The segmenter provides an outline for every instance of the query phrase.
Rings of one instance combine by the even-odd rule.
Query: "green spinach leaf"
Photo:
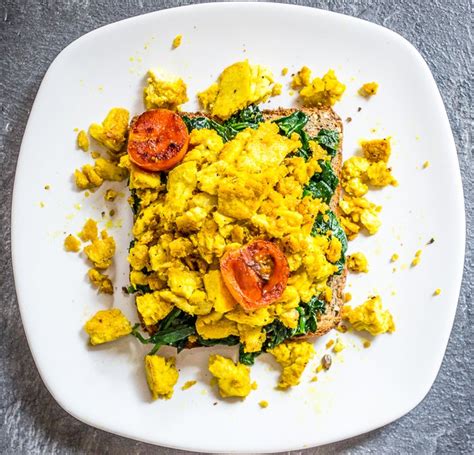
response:
[[[314,140],[323,148],[333,157],[336,155],[339,144],[339,133],[335,130],[321,129],[318,133]]]
[[[264,121],[263,116],[257,105],[252,105],[236,113],[224,122],[220,123],[212,119],[205,117],[200,117],[192,118],[185,116],[182,117],[189,131],[196,129],[213,129],[220,135],[225,142],[232,140],[239,132],[249,127],[256,129],[260,123]]]
[[[151,293],[152,291],[149,285],[142,285],[138,284],[136,285],[130,285],[126,287],[127,294],[134,294],[138,292],[142,294]]]
[[[266,334],[266,340],[264,344],[264,351],[272,349],[287,339],[293,337],[293,330],[286,327],[279,320],[275,320],[275,321],[268,325],[264,327]]]
[[[293,133],[297,133],[300,136],[301,146],[295,155],[302,157],[307,161],[311,157],[312,153],[309,144],[310,136],[303,130],[308,120],[307,115],[300,111],[296,111],[288,116],[279,118],[273,122],[279,125],[280,133],[288,137],[290,137]]]
[[[233,115],[226,121],[222,124],[232,130],[236,132],[242,131],[249,127],[254,129],[258,128],[259,124],[264,121],[263,115],[257,105],[252,105],[248,107],[239,111]]]
[[[187,127],[190,132],[194,129],[211,129],[216,131],[222,138],[226,142],[232,139],[232,131],[231,131],[223,125],[211,119],[204,117],[200,117],[190,118],[186,116],[182,116],[183,120]]]
[[[245,365],[251,366],[254,364],[256,357],[260,355],[262,353],[260,352],[256,352],[248,353],[244,351],[244,348],[242,344],[240,344],[239,351],[239,362]]]
[[[282,117],[274,121],[279,127],[282,134],[289,137],[295,132],[299,134],[302,132],[304,127],[308,121],[307,115],[300,111],[297,111],[286,117]]]
[[[132,329],[132,333],[142,344],[153,344],[154,346],[150,352],[150,355],[154,354],[158,351],[160,347],[166,345],[176,347],[178,352],[184,348],[187,342],[188,337],[196,334],[195,323],[196,317],[188,314],[177,308],[174,308],[168,315],[167,317],[160,322],[157,332],[148,338],[146,338],[138,331],[140,324],[136,324]]]
[[[131,202],[132,200],[131,208],[134,215],[137,215],[139,211],[141,202],[136,193],[136,191],[137,190],[133,189],[130,191],[131,195]]]
[[[325,302],[319,299],[314,295],[309,302],[303,303],[297,308],[300,314],[299,322],[295,336],[302,335],[309,333],[315,333],[317,329],[317,319],[319,315],[325,312],[326,306]]]
[[[184,348],[188,337],[196,333],[194,326],[183,325],[172,327],[164,330],[161,330],[152,337],[152,342],[155,346],[153,348],[150,352],[150,355],[154,354],[158,351],[160,347],[165,345],[177,347],[178,352]]]
[[[314,223],[311,234],[313,235],[325,235],[329,231],[341,242],[342,248],[341,257],[336,263],[338,270],[337,274],[342,273],[344,267],[345,261],[345,254],[347,250],[347,237],[335,214],[329,209],[324,215],[320,213],[317,216]]]
[[[198,344],[202,346],[205,346],[210,347],[208,346],[224,345],[231,346],[239,344],[239,337],[237,336],[232,335],[228,337],[220,339],[205,339],[200,336],[198,336]]]
[[[335,174],[329,161],[319,160],[319,162],[322,172],[314,174],[309,183],[305,187],[303,191],[303,197],[310,195],[314,198],[322,199],[324,203],[329,203],[339,182],[339,180]]]
[[[317,320],[319,315],[325,312],[325,302],[313,296],[309,302],[302,302],[297,308],[299,315],[298,323],[296,328],[292,329],[286,327],[278,320],[264,327],[267,334],[267,337],[263,347],[263,351],[267,351],[272,349],[288,339],[316,332],[317,328]]]

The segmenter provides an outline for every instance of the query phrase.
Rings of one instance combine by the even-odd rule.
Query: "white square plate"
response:
[[[438,372],[453,322],[461,281],[465,239],[465,224],[461,181],[455,147],[442,100],[428,67],[415,49],[399,35],[372,23],[316,9],[274,4],[227,3],[201,5],[161,11],[115,23],[91,32],[68,46],[53,62],[42,82],[25,132],[18,163],[13,200],[12,245],[16,287],[23,323],[38,370],[49,390],[64,409],[83,422],[117,434],[160,445],[199,451],[244,452],[268,452],[298,449],[343,439],[383,426],[410,411],[428,392]],[[288,66],[292,74],[305,63],[319,76],[332,67],[347,85],[346,94],[336,108],[342,118],[352,117],[352,122],[345,124],[344,153],[346,158],[356,151],[358,138],[392,136],[394,152],[391,162],[400,187],[369,193],[368,198],[383,205],[381,230],[374,238],[361,236],[350,244],[350,251],[365,250],[370,264],[370,274],[348,278],[354,305],[378,292],[395,317],[397,332],[376,338],[370,349],[361,349],[361,338],[353,334],[342,335],[347,347],[317,383],[308,382],[329,336],[315,342],[318,357],[307,370],[301,385],[286,393],[274,390],[279,370],[266,355],[258,360],[251,373],[260,386],[243,402],[220,401],[210,387],[206,365],[209,351],[203,348],[179,354],[180,379],[173,399],[150,402],[143,370],[144,348],[131,337],[97,348],[89,348],[81,326],[95,311],[115,305],[133,321],[137,320],[132,299],[119,291],[128,282],[127,247],[130,239],[131,215],[124,196],[115,202],[115,224],[110,230],[119,244],[112,272],[118,289],[113,297],[96,295],[85,278],[87,266],[83,258],[63,252],[62,241],[67,232],[77,233],[88,215],[96,218],[113,207],[102,200],[107,185],[87,199],[73,188],[72,170],[90,161],[89,155],[75,149],[75,127],[86,129],[91,122],[101,121],[112,106],[124,106],[134,114],[143,111],[142,94],[146,69],[159,66],[183,77],[193,98],[183,109],[196,110],[195,93],[209,85],[226,65],[244,59],[269,66],[285,85],[290,79],[279,76],[282,68]],[[361,83],[374,80],[380,83],[380,93],[368,101],[356,95]],[[283,95],[272,99],[268,107],[295,105],[286,85]],[[184,36],[181,47],[171,51],[171,41],[178,32]],[[408,267],[417,249],[423,250],[419,267]],[[198,379],[198,384],[188,391],[179,388],[188,379]],[[395,251],[401,255],[395,273],[389,259]],[[270,405],[262,410],[257,403],[264,398]],[[236,352],[231,348],[215,348],[219,352]],[[443,289],[439,297],[432,296],[435,288]],[[431,167],[421,169],[427,159]],[[436,242],[425,246],[430,237]]]

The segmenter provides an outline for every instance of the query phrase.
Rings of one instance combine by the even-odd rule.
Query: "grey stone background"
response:
[[[13,284],[10,251],[10,209],[16,162],[23,133],[32,104],[43,75],[54,58],[65,46],[85,33],[102,25],[136,15],[193,2],[177,0],[159,2],[143,0],[101,1],[77,0],[60,1],[48,0],[1,0],[0,5],[0,99],[1,107],[0,130],[0,215],[1,219],[0,242],[1,325],[0,330],[0,453],[5,454],[142,454],[159,453],[177,455],[178,451],[160,448],[119,437],[87,426],[77,421],[58,406],[45,388],[35,368],[22,328]],[[414,1],[338,0],[303,1],[292,2],[331,10],[362,18],[385,26],[399,33],[413,43],[429,64],[442,94],[455,137],[464,185],[468,235],[463,285],[453,330],[440,372],[433,387],[424,401],[406,416],[385,427],[355,438],[327,446],[303,451],[308,454],[410,453],[473,453],[473,341],[474,213],[474,171],[472,143],[472,8],[470,0],[418,0]]]

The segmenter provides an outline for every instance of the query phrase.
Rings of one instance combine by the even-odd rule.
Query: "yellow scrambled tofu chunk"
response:
[[[84,130],[82,130],[78,133],[77,138],[77,144],[78,148],[82,149],[83,151],[87,152],[89,148],[89,140],[87,134]]]
[[[383,161],[388,162],[391,154],[391,145],[390,138],[379,139],[367,140],[361,141],[361,145],[363,154],[366,159],[372,162],[376,162]]]
[[[161,177],[161,173],[156,173],[148,172],[143,170],[131,163],[128,154],[124,155],[120,158],[119,166],[128,169],[130,173],[130,181],[129,185],[130,189],[155,190],[154,194],[159,192],[166,187],[162,182]]]
[[[378,217],[381,207],[377,206],[363,197],[369,191],[369,186],[382,187],[389,185],[397,186],[398,182],[393,176],[387,164],[391,151],[390,138],[365,141],[360,141],[364,157],[354,156],[345,161],[342,167],[340,180],[345,193],[344,197],[339,203],[341,210],[340,220],[349,239],[355,238],[363,226],[372,236],[379,228],[381,223]]]
[[[147,245],[138,243],[133,246],[129,251],[128,260],[133,270],[139,271],[148,266],[149,260],[149,250]]]
[[[371,235],[375,234],[381,226],[381,222],[378,215],[382,208],[362,197],[358,198],[344,196],[342,200],[340,200],[339,205],[341,210],[340,221],[349,239],[351,240],[357,236],[361,228],[366,228],[368,233]]]
[[[370,97],[376,94],[378,90],[378,84],[375,82],[370,82],[363,84],[359,90],[358,91],[359,95],[363,96],[364,97]]]
[[[65,238],[64,243],[64,249],[68,252],[79,252],[80,250],[81,242],[74,235],[70,234]]]
[[[93,286],[98,289],[98,293],[113,294],[114,290],[113,289],[113,285],[111,279],[107,275],[102,273],[98,270],[94,269],[90,269],[88,272],[88,277]]]
[[[328,260],[332,263],[334,263],[338,261],[341,257],[342,251],[342,245],[339,239],[338,238],[333,236],[330,241],[328,245],[328,247],[326,251],[326,256]]]
[[[342,310],[342,318],[349,321],[356,330],[361,331],[366,331],[375,336],[387,332],[395,332],[395,326],[392,315],[389,311],[382,308],[382,302],[380,296],[373,296],[365,302],[357,307],[353,308],[351,306],[345,305]]]
[[[175,366],[175,358],[166,358],[156,355],[147,355],[145,358],[145,368],[147,381],[153,400],[160,398],[168,399],[172,397],[174,391],[174,387],[178,380],[179,374]]]
[[[140,314],[145,325],[153,325],[166,317],[173,308],[173,304],[160,298],[158,290],[154,292],[136,296],[136,303],[139,314]]]
[[[162,70],[149,70],[148,75],[147,84],[144,90],[144,98],[145,106],[147,110],[160,108],[164,108],[172,110],[176,110],[182,104],[188,101],[186,85],[183,80],[166,73]]]
[[[252,326],[262,327],[269,324],[274,321],[274,316],[268,307],[262,307],[256,310],[250,311],[244,311],[241,306],[236,306],[235,309],[225,314],[225,318],[240,324]]]
[[[168,270],[168,285],[171,290],[175,295],[189,299],[195,291],[201,287],[201,281],[197,272],[187,270],[175,267],[173,267]]]
[[[347,258],[347,265],[348,269],[354,272],[360,272],[367,273],[368,271],[368,262],[366,256],[361,252],[357,252],[350,255]]]
[[[293,341],[280,344],[268,352],[272,354],[277,362],[281,365],[283,369],[278,384],[278,388],[285,389],[299,384],[302,375],[307,364],[314,357],[314,349],[313,345],[307,342]]]
[[[261,351],[264,342],[266,338],[266,332],[260,327],[252,326],[244,324],[239,324],[238,328],[240,340],[244,348],[244,352],[257,352]]]
[[[90,344],[96,345],[115,340],[131,333],[132,329],[130,322],[128,320],[119,309],[112,309],[99,311],[85,324],[84,328],[90,339]]]
[[[95,161],[94,166],[89,164],[85,165],[80,169],[75,170],[74,174],[76,186],[80,189],[93,189],[101,186],[104,180],[111,181],[121,181],[128,177],[128,170],[125,168],[118,165],[113,161],[98,157]]]
[[[197,95],[203,107],[208,110],[213,115],[225,120],[238,111],[252,104],[266,101],[272,94],[274,81],[272,73],[265,67],[258,65],[251,65],[246,61],[235,63],[224,69],[217,81],[206,90]]]
[[[305,65],[294,77],[292,83],[292,88],[300,88],[299,94],[305,106],[319,106],[317,105],[331,106],[340,100],[345,90],[346,86],[338,80],[334,70],[330,69],[322,78],[318,77],[314,78],[311,82],[311,71]]]
[[[94,169],[97,174],[104,180],[111,181],[123,181],[128,176],[128,172],[125,168],[120,167],[114,162],[100,157],[95,160],[95,164]]]
[[[383,161],[380,161],[375,163],[371,163],[367,170],[367,179],[370,184],[377,187],[384,187],[389,185],[398,186],[398,183],[391,173],[391,168],[387,167],[387,163]]]
[[[281,95],[283,86],[279,83],[275,83],[272,89],[271,97],[276,96]]]
[[[213,376],[217,379],[217,384],[219,388],[220,395],[224,398],[231,397],[239,397],[243,398],[247,396],[252,389],[249,367],[239,363],[235,364],[231,359],[218,355],[211,355],[209,358],[209,370]]]
[[[239,335],[239,331],[236,322],[230,320],[224,317],[224,315],[215,311],[207,315],[199,316],[196,321],[196,331],[203,339],[219,339],[226,338],[232,335],[237,336]]]
[[[82,229],[78,234],[79,238],[84,242],[96,240],[98,237],[98,231],[97,222],[90,218],[88,218]]]
[[[91,124],[89,128],[89,134],[96,140],[112,152],[119,152],[125,143],[128,130],[129,113],[126,109],[120,108],[113,108],[108,113],[102,124]]]
[[[291,86],[293,89],[297,89],[305,87],[305,86],[309,86],[311,82],[311,71],[307,66],[303,66],[293,77],[292,79]]]
[[[355,156],[346,160],[343,164],[341,172],[341,183],[346,193],[352,196],[359,197],[363,196],[368,192],[367,177],[367,171],[371,163],[366,158]]]
[[[383,160],[376,162],[372,162],[368,159],[363,157],[354,156],[344,162],[341,173],[341,183],[344,190],[347,194],[356,197],[364,196],[369,190],[368,184],[378,187],[384,187],[388,185],[396,186],[398,183],[391,173],[391,169],[387,167],[387,163]]]
[[[233,297],[232,297],[224,283],[220,270],[211,270],[203,278],[205,289],[207,293],[207,297],[213,304],[214,310],[219,313],[224,313],[230,311],[235,307],[237,303]]]
[[[103,182],[103,178],[99,176],[93,165],[88,164],[83,166],[80,170],[76,169],[74,172],[74,177],[76,185],[78,188],[83,190],[96,188],[102,185]]]
[[[114,238],[108,235],[106,231],[102,231],[101,236],[103,237],[100,239],[98,238],[92,241],[92,243],[84,248],[84,252],[95,268],[100,269],[105,269],[109,267],[112,263],[112,259],[115,253],[115,242]]]

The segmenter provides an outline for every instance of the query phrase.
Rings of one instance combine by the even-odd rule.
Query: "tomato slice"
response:
[[[254,310],[268,305],[280,298],[287,284],[289,273],[289,268],[287,260],[284,254],[274,243],[263,240],[255,240],[239,249],[228,251],[221,259],[220,264],[222,276],[225,284],[231,294],[242,307],[247,310]]]
[[[130,129],[128,143],[128,153],[131,161],[139,167],[149,171],[158,171],[170,169],[180,162],[184,157],[187,151],[189,140],[189,136],[187,128],[180,116],[174,112],[166,109],[157,109],[144,112],[133,121]]]

